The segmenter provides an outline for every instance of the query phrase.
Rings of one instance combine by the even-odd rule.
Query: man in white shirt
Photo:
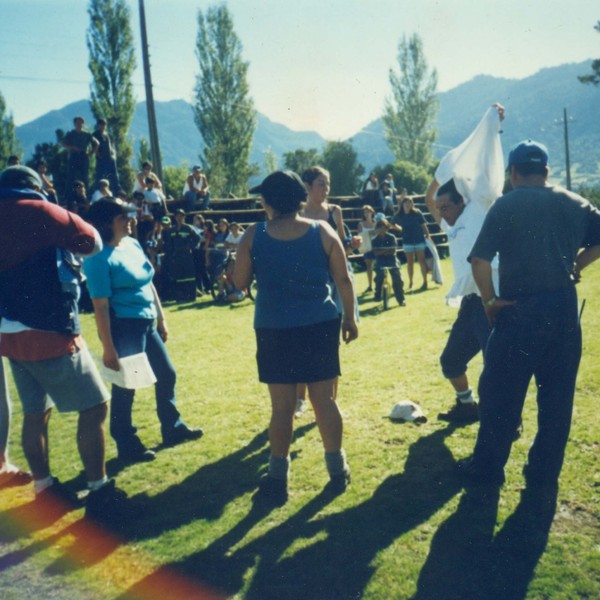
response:
[[[467,365],[479,352],[485,350],[490,331],[484,308],[467,258],[480,231],[489,208],[502,191],[504,176],[502,153],[498,134],[504,115],[504,108],[498,104],[488,111],[476,129],[466,141],[444,157],[427,192],[426,203],[429,211],[448,237],[449,250],[454,272],[454,282],[447,296],[447,303],[452,306],[461,306],[440,359],[443,374],[451,383],[456,393],[456,403],[449,411],[439,414],[438,419],[459,423],[470,423],[479,420],[478,404],[467,377]]]
[[[210,202],[210,195],[209,188],[206,176],[202,172],[202,168],[198,165],[193,167],[192,171],[187,178],[183,191],[186,209],[191,210],[195,209],[196,202],[201,201],[201,210],[207,210]]]

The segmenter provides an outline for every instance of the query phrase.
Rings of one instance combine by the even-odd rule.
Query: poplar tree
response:
[[[600,85],[600,59],[594,59],[591,66],[592,71],[591,73],[583,76],[578,77],[579,81],[586,84]],[[600,20],[593,28],[600,33]]]
[[[390,68],[389,77],[393,97],[386,100],[383,118],[387,143],[396,160],[408,161],[426,168],[433,162],[432,147],[437,137],[437,132],[434,126],[438,108],[437,85],[437,73],[435,69],[430,71],[425,57],[421,37],[415,33],[409,38],[403,36],[399,43],[397,57],[399,73]]]
[[[90,23],[87,33],[87,44],[89,51],[89,68],[92,74],[91,95],[90,105],[95,118],[104,118],[107,122],[107,129],[117,153],[117,167],[121,186],[128,191],[132,189],[134,174],[131,165],[133,151],[128,135],[135,108],[135,101],[133,93],[132,77],[135,67],[133,36],[130,23],[130,12],[125,0],[90,0],[88,8]]]
[[[209,180],[213,193],[220,195],[232,194],[237,195],[247,195],[247,182],[249,177],[257,172],[257,168],[249,164],[250,151],[257,120],[253,102],[249,94],[247,75],[249,63],[242,60],[242,45],[234,30],[232,19],[226,5],[207,9],[206,15],[199,11],[196,50],[200,71],[196,80],[194,113],[196,124],[205,143],[205,148],[199,157],[207,169]]]
[[[360,187],[361,178],[365,171],[363,165],[358,162],[357,154],[353,147],[352,143],[347,141],[329,141],[323,151],[322,164],[330,173],[331,179],[331,184],[330,195],[334,196],[354,194]]]
[[[11,113],[7,112],[7,107],[4,97],[0,91],[0,170],[4,169],[7,165],[8,158],[12,155],[19,155],[21,151],[21,146],[16,137],[14,121]]]

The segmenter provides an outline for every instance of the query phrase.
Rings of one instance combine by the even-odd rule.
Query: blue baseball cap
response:
[[[526,164],[537,164],[542,166],[546,166],[548,162],[548,151],[545,145],[529,139],[519,143],[510,151],[508,159],[508,166]]]

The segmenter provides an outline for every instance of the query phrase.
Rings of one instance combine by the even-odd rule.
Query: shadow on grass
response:
[[[268,442],[268,430],[259,433],[249,443],[219,460],[203,467],[179,483],[154,496],[148,497],[143,495],[130,499],[139,504],[143,511],[138,520],[130,522],[125,530],[118,533],[127,538],[142,539],[156,537],[167,531],[178,528],[198,519],[213,520],[218,519],[223,513],[227,504],[256,488],[259,478],[259,472],[267,466],[269,453]],[[295,429],[294,439],[298,439],[315,427],[315,422]]]
[[[320,517],[319,512],[334,499],[325,489],[284,522],[244,545],[240,545],[251,526],[263,517],[266,509],[256,506],[230,531],[201,551],[181,561],[164,566],[129,590],[122,598],[136,597],[166,573],[172,573],[227,595],[243,594],[245,599],[268,600],[272,599],[301,600],[321,598],[344,600],[361,596],[375,570],[372,562],[378,553],[394,543],[396,539],[426,521],[460,491],[460,487],[453,468],[454,460],[444,441],[455,428],[450,426],[419,439],[410,448],[404,471],[386,478],[367,501],[338,513]],[[291,548],[299,540],[303,547],[292,554]],[[250,583],[245,583],[251,569],[256,569]]]
[[[556,491],[545,493],[526,488],[514,513],[508,518],[499,532],[494,536],[498,504],[498,492],[486,494],[469,491],[462,496],[457,511],[442,524],[434,536],[428,558],[420,573],[416,593],[412,600],[469,599],[483,599],[521,600],[526,597],[528,586],[538,562],[545,549],[556,506]]]

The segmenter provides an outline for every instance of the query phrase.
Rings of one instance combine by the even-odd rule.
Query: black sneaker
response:
[[[132,464],[137,463],[150,462],[156,459],[156,453],[153,451],[147,448],[140,442],[140,444],[126,450],[121,448],[118,452],[118,459],[125,464]]]
[[[504,471],[494,472],[490,470],[484,469],[476,464],[471,457],[457,461],[456,468],[465,487],[474,486],[482,486],[499,487],[503,485],[505,480]]]
[[[39,506],[50,506],[58,508],[65,511],[73,510],[83,506],[83,503],[75,492],[63,484],[54,476],[52,485],[46,488],[35,496],[35,503]]]
[[[438,419],[449,422],[464,423],[471,423],[479,421],[478,405],[476,402],[464,403],[457,400],[455,404],[449,411],[438,414]]]
[[[260,480],[258,490],[255,496],[257,500],[262,500],[276,506],[282,506],[286,503],[288,499],[287,480],[277,479],[267,475]]]
[[[345,492],[348,486],[351,482],[351,473],[349,469],[346,469],[341,472],[335,475],[331,476],[330,480],[326,486],[326,490],[336,495],[339,495]]]
[[[87,497],[85,516],[89,519],[106,525],[122,523],[126,519],[132,517],[134,513],[132,507],[129,503],[125,492],[116,487],[115,482],[112,478],[107,483],[97,490],[90,491]]]
[[[171,447],[187,441],[191,441],[199,439],[203,436],[203,429],[192,429],[184,425],[179,425],[166,435],[163,435],[163,445],[166,447]]]

